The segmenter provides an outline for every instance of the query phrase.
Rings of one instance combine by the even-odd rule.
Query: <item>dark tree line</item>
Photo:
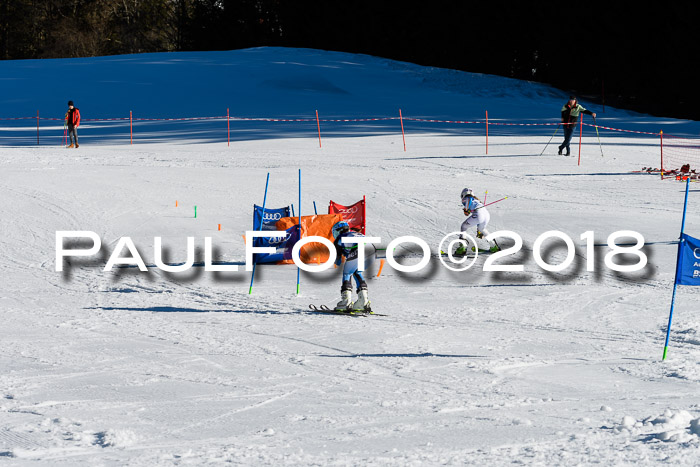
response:
[[[700,46],[695,30],[700,4],[684,1],[648,5],[627,1],[601,3],[525,2],[438,0],[431,2],[304,0],[0,0],[0,59],[76,57],[162,51],[225,50],[259,46],[304,47],[369,54],[421,64],[543,82],[603,104],[659,115],[700,119],[699,98],[694,94],[695,66]]]

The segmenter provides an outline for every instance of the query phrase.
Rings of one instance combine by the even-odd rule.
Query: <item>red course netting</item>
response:
[[[689,175],[695,175],[695,179],[700,172],[700,140],[674,137],[664,134],[662,138],[662,152],[661,161],[662,169],[665,174]]]

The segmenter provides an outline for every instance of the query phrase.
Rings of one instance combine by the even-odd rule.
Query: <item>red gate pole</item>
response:
[[[488,154],[488,117],[488,112],[486,109],[486,154]]]
[[[362,231],[363,235],[366,235],[366,195],[363,195],[363,229]]]
[[[37,110],[37,145],[39,145],[39,110]]]
[[[319,147],[322,148],[321,141],[320,122],[318,114],[318,110],[316,110],[316,117],[318,130],[319,142]]]
[[[578,165],[580,166],[581,155],[582,135],[583,117],[583,113],[580,113],[580,125],[579,123],[580,129],[580,133],[579,148]]]
[[[400,108],[399,110],[400,118],[402,135],[404,150],[405,151],[406,151],[406,147],[405,136],[403,121],[402,116],[402,112]]]
[[[663,180],[664,173],[663,156],[663,132],[661,129],[660,134],[660,143],[661,163],[661,168],[660,166],[661,172],[661,179]]]

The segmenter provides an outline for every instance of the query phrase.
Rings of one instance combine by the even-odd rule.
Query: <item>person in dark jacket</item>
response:
[[[78,142],[77,129],[80,123],[80,113],[78,108],[74,107],[73,101],[69,101],[68,104],[69,109],[66,114],[66,124],[68,129],[68,133],[70,138],[70,144],[67,148],[78,148],[79,146]]]
[[[566,149],[566,156],[570,156],[570,142],[578,122],[579,117],[581,113],[591,115],[595,120],[596,114],[586,109],[579,104],[575,96],[570,96],[569,100],[563,107],[561,111],[561,122],[564,128],[564,142],[559,146],[558,154],[562,155],[563,150]]]

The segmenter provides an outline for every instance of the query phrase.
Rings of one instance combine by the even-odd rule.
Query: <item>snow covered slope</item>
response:
[[[658,165],[658,138],[644,134],[601,131],[600,143],[590,127],[585,128],[581,167],[573,157],[556,156],[559,133],[540,157],[556,126],[491,127],[487,156],[482,126],[407,121],[405,152],[397,120],[325,123],[323,146],[319,148],[315,122],[232,121],[232,143],[227,146],[225,120],[137,123],[133,146],[125,124],[84,123],[79,150],[60,148],[61,122],[42,128],[42,145],[32,145],[31,123],[0,121],[0,188],[3,220],[0,226],[0,416],[0,463],[12,465],[417,465],[507,464],[568,465],[596,463],[697,465],[700,451],[700,340],[697,290],[685,286],[678,292],[669,359],[661,361],[685,186],[634,170]],[[0,62],[4,90],[0,118],[36,115],[62,117],[67,99],[74,100],[85,118],[113,118],[133,112],[143,117],[170,118],[233,115],[249,117],[312,118],[316,109],[325,118],[395,117],[400,107],[406,116],[447,120],[478,120],[488,111],[494,122],[554,123],[567,96],[549,87],[488,76],[434,69],[370,57],[310,50],[266,48],[227,52],[156,54],[85,59]],[[348,205],[367,195],[368,233],[387,242],[405,234],[422,238],[436,251],[441,238],[462,224],[459,193],[466,185],[489,200],[508,199],[492,206],[490,230],[512,230],[523,238],[525,248],[507,261],[524,264],[524,272],[486,273],[482,256],[468,272],[451,273],[435,259],[420,273],[402,273],[373,261],[369,286],[373,307],[388,317],[344,317],[308,313],[308,303],[334,304],[339,294],[339,271],[301,275],[301,295],[296,295],[296,266],[260,266],[251,295],[249,272],[213,273],[202,268],[204,237],[212,237],[218,259],[234,265],[244,261],[243,233],[252,226],[252,204],[262,204],[266,175],[271,174],[267,206],[297,205],[297,170],[302,174],[302,214],[325,211],[329,199]],[[614,273],[603,262],[608,234],[631,229],[644,235],[649,263],[639,274]],[[653,118],[582,103],[597,113],[600,125],[639,131],[698,134],[698,123]],[[551,229],[567,233],[578,246],[574,264],[561,273],[548,273],[534,262],[532,250],[536,237]],[[98,233],[104,246],[97,259],[72,258],[57,273],[55,238],[58,230],[88,230]],[[150,269],[145,274],[132,267],[102,271],[119,238],[131,237]],[[153,237],[162,236],[168,263],[185,262],[187,236],[195,236],[198,266],[182,273],[167,273],[154,267]],[[700,236],[698,189],[692,184],[686,232]],[[587,271],[585,242],[579,237],[592,230],[597,244],[594,271]],[[548,245],[546,259],[554,265],[567,256],[564,247]]]

